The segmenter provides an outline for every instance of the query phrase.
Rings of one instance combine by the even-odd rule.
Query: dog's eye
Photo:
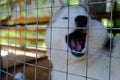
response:
[[[68,17],[63,17],[63,19],[68,19]]]

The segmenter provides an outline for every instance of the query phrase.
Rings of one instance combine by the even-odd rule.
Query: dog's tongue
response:
[[[70,41],[71,44],[71,48],[77,51],[80,51],[82,48],[82,46],[78,40],[71,39],[73,40]]]

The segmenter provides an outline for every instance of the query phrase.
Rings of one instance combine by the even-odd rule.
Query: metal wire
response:
[[[69,47],[67,47],[67,50],[57,48],[52,48],[52,41],[53,35],[52,30],[57,29],[67,30],[68,35],[69,34],[71,29],[75,29],[75,28],[70,27],[69,23],[71,22],[68,19],[68,26],[67,28],[63,26],[62,28],[59,24],[59,26],[55,27],[51,24],[50,23],[50,27],[48,27],[50,30],[50,36],[51,36],[49,40],[50,40],[50,47],[45,48],[47,47],[38,46],[39,32],[38,33],[39,23],[38,19],[39,15],[39,10],[42,9],[50,9],[50,15],[52,18],[54,10],[52,9],[61,7],[62,6],[56,5],[58,6],[53,6],[53,0],[50,0],[51,4],[51,6],[43,6],[39,7],[39,3],[38,5],[39,0],[35,0],[36,3],[35,7],[31,8],[32,9],[27,9],[27,0],[24,0],[23,5],[25,5],[25,9],[20,10],[15,10],[14,13],[16,13],[16,15],[13,15],[17,18],[19,15],[17,13],[24,11],[26,12],[25,15],[25,22],[28,22],[27,21],[27,16],[28,18],[27,11],[29,11],[36,10],[37,12],[36,16],[36,21],[35,25],[37,30],[36,31],[36,45],[34,46],[31,44],[27,44],[26,38],[27,39],[29,33],[25,32],[24,37],[24,45],[21,46],[24,46],[23,52],[24,51],[23,61],[17,59],[17,48],[16,48],[18,43],[17,42],[18,33],[17,29],[19,25],[16,23],[18,22],[16,19],[15,28],[16,26],[15,35],[16,39],[14,43],[15,46],[14,51],[14,56],[7,56],[6,59],[6,69],[2,69],[2,66],[0,66],[0,76],[0,80],[2,80],[2,76],[1,75],[5,75],[5,80],[9,80],[10,76],[11,77],[13,78],[14,76],[18,71],[18,67],[17,63],[19,63],[23,65],[22,69],[21,70],[26,73],[27,73],[27,69],[28,65],[29,67],[33,67],[34,69],[33,75],[30,76],[34,76],[33,80],[42,80],[37,78],[39,75],[37,70],[39,69],[43,69],[49,71],[48,80],[51,80],[51,71],[59,72],[61,73],[65,73],[66,79],[67,80],[69,80],[69,75],[72,75],[84,78],[86,80],[99,80],[92,77],[89,77],[88,68],[89,63],[88,65],[89,58],[88,60],[88,52],[86,52],[87,54],[85,69],[86,69],[85,75],[81,75],[76,73],[73,73],[69,72],[69,51]],[[53,54],[52,55],[52,51],[61,51],[61,55],[63,51],[67,53],[66,59],[67,57],[66,67],[66,71],[58,70],[49,68],[51,65],[51,61],[49,61],[49,67],[45,67],[45,66],[38,65],[38,59],[37,57],[39,53],[37,49],[40,48],[42,48],[50,50],[50,54],[49,58],[51,59]],[[120,30],[120,28],[116,28],[112,27],[113,17],[113,3],[118,2],[117,0],[103,1],[104,2],[99,1],[95,2],[90,2],[89,4],[88,0],[87,1],[87,3],[82,3],[73,5],[66,5],[62,7],[69,7],[68,8],[68,17],[71,15],[69,14],[70,10],[69,8],[70,6],[83,5],[87,5],[87,7],[88,9],[89,5],[98,4],[104,4],[109,3],[111,4],[110,11],[110,20],[111,28],[107,27],[107,30],[110,30],[109,33],[113,34],[113,30]],[[109,79],[107,80],[111,80],[111,69],[112,59],[120,59],[120,56],[112,56],[112,39],[110,39],[109,54],[111,55],[107,56],[102,54],[95,54],[93,53],[89,54],[90,55],[100,55],[105,58],[109,58],[109,77],[108,75]],[[26,46],[31,46],[35,47],[36,51],[35,52],[35,56],[34,63],[32,62],[27,62],[27,57],[26,55],[27,51],[25,47],[28,47]],[[9,25],[1,28],[8,28],[8,42],[7,46],[8,46],[7,50],[8,52],[10,51],[10,47],[9,47],[11,43],[9,37],[11,37],[10,31],[10,27]],[[13,61],[13,73],[10,72],[10,68],[9,67],[10,61]],[[0,14],[5,14],[7,13],[8,15],[12,12],[9,11],[4,12],[0,12]],[[89,24],[87,28],[82,27],[76,28],[77,29],[87,29],[89,31]],[[28,26],[27,23],[25,23],[24,26],[27,30],[28,27],[31,28],[31,26]],[[0,32],[0,37],[3,34],[1,30]],[[68,0],[67,3],[68,4],[70,3],[70,0]],[[0,43],[2,43],[2,39],[0,39]],[[0,22],[0,27],[2,24],[0,20]],[[98,29],[102,29],[100,28],[96,28],[96,30]],[[87,40],[87,44],[89,45],[89,43]],[[89,37],[89,35],[87,38],[88,41]],[[0,53],[0,58],[1,56],[1,51]],[[11,4],[7,4],[8,6]],[[112,37],[112,35],[109,36]],[[9,18],[8,21],[10,20]],[[69,41],[69,36],[68,39]],[[109,24],[108,22],[107,24]],[[4,64],[3,62],[2,64]],[[25,74],[27,75],[29,74]],[[29,76],[25,76],[27,77]]]

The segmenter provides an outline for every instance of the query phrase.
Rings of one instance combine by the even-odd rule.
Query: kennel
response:
[[[51,67],[51,63],[47,58],[46,46],[45,45],[44,39],[46,28],[51,16],[52,16],[55,8],[59,8],[60,6],[55,3],[54,2],[54,0],[5,0],[1,0],[0,3],[0,51],[1,49],[0,56],[0,80],[13,80],[14,75],[19,72],[23,71],[25,73],[26,79],[27,80],[50,80],[51,74],[50,76]],[[120,36],[119,31],[120,33],[120,28],[119,30],[120,24],[120,0],[70,0],[60,0],[61,1],[63,2],[64,6],[64,7],[69,6],[81,5],[85,5],[90,8],[90,10],[95,17],[106,27],[109,33],[108,36],[110,37],[114,37],[112,36],[116,35]],[[89,78],[87,74],[87,70],[86,69],[86,74],[85,76],[77,75],[75,76],[80,76],[85,78],[85,80],[98,80],[93,78]],[[110,68],[112,62],[111,61],[112,55],[108,58],[110,59],[109,68]],[[108,79],[111,80],[110,75],[111,77],[111,71],[109,71]],[[64,72],[57,70],[54,71],[69,74],[68,72]],[[55,1],[60,1],[59,0],[55,0]],[[59,49],[55,49],[53,50],[57,50]],[[117,58],[119,59],[119,55]],[[111,44],[111,43],[112,42],[108,43]],[[66,80],[68,80],[67,77]],[[71,74],[74,75],[76,74]]]

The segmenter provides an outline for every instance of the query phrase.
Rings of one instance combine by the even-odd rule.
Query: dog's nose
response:
[[[77,27],[86,27],[87,23],[87,17],[86,16],[82,16],[80,15],[75,18],[75,22]]]

